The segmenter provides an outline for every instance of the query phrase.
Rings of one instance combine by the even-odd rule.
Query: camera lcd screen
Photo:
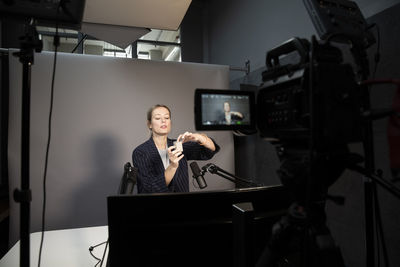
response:
[[[195,94],[195,122],[197,130],[230,130],[255,129],[254,106],[254,93],[246,91],[228,90],[196,89]]]

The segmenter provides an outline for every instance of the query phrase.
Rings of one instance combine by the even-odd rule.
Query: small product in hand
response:
[[[178,141],[174,141],[174,145],[176,148],[176,150],[180,151],[184,151],[183,150],[182,142]]]

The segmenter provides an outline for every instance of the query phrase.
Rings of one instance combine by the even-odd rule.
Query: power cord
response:
[[[50,107],[48,121],[48,138],[46,148],[45,162],[43,178],[43,199],[42,214],[41,237],[39,252],[38,263],[38,267],[40,267],[41,263],[41,258],[43,246],[45,227],[46,200],[46,182],[47,178],[48,160],[49,152],[51,137],[51,126],[53,109],[54,91],[54,85],[56,68],[57,56],[58,47],[60,43],[60,39],[58,33],[58,19],[56,22],[56,31],[53,42],[55,49],[53,65],[52,81],[51,86]],[[59,14],[60,4],[57,10],[57,15]]]
[[[101,261],[100,267],[102,266],[104,261],[108,246],[109,242],[109,240],[107,240],[105,250],[104,248],[103,255]]]
[[[378,65],[380,61],[380,53],[381,47],[380,49],[381,43],[380,32],[379,25],[375,23],[373,23],[367,28],[369,29],[373,27],[375,27],[377,32],[377,46],[374,58],[374,62],[375,64],[373,74],[372,76],[374,79],[377,71]]]
[[[102,266],[104,261],[107,250],[109,243],[109,239],[107,239],[107,241],[99,243],[99,244],[92,246],[89,247],[89,252],[93,258],[97,260],[97,262],[94,267],[97,267],[98,264],[100,264],[100,267]],[[106,244],[105,248],[104,249],[103,254],[101,259],[95,256],[93,253],[94,248],[95,248],[104,244]],[[123,177],[124,179],[125,174],[129,176],[129,172],[128,168],[132,167],[128,163],[124,165],[124,171]],[[120,186],[117,193],[118,194],[120,194],[121,188],[121,184]],[[135,167],[132,168],[135,169]]]
[[[375,185],[373,189],[374,191],[374,200],[373,198],[374,206],[374,211],[376,232],[377,242],[377,266],[380,266],[381,247],[382,249],[384,266],[387,267],[389,266],[389,262],[386,244],[383,228],[382,219],[378,195],[377,187]]]
[[[96,265],[93,267],[95,267],[101,262],[104,260],[105,251],[106,251],[108,244],[108,239],[107,241],[99,243],[99,244],[92,246],[89,247],[89,251],[90,255],[93,255],[91,256],[97,260],[97,261]],[[103,257],[101,259],[97,257],[93,254],[93,250],[99,246],[104,245],[102,244],[106,244],[106,248],[104,250]]]
[[[74,53],[76,50],[80,45],[88,36],[89,35],[85,34],[78,43],[73,49],[71,52],[72,53]]]
[[[101,266],[104,260],[108,245],[108,239],[107,241],[99,243],[99,244],[92,246],[89,247],[89,252],[93,258],[97,260],[97,262],[94,267],[98,267],[97,266],[99,263],[100,265]],[[95,256],[93,253],[94,248],[98,247],[99,246],[104,245],[102,244],[106,244],[105,248],[103,252],[102,258],[101,259]]]

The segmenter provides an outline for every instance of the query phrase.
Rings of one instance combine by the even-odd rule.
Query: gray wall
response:
[[[218,88],[223,89],[228,87],[228,67],[202,64],[151,61],[68,54],[59,53],[58,57],[55,87],[52,132],[47,179],[47,191],[46,230],[82,227],[107,224],[106,209],[106,196],[116,194],[123,171],[123,165],[130,160],[133,149],[150,137],[146,124],[146,113],[149,107],[159,103],[166,104],[171,108],[173,129],[169,138],[174,138],[186,131],[194,131],[194,89],[199,88]],[[47,135],[53,53],[35,54],[35,61],[32,72],[30,178],[33,198],[31,206],[31,230],[37,232],[40,228],[42,205],[42,184]],[[10,107],[8,155],[10,192],[20,184],[20,151],[21,63],[10,54]],[[210,161],[233,173],[234,167],[232,134],[225,132],[207,132],[223,149]],[[10,245],[18,240],[19,210],[17,204],[10,199]],[[233,182],[211,175],[205,175],[208,186],[206,190],[220,190],[234,188]],[[190,181],[191,190],[196,190]]]
[[[181,47],[182,61],[187,62],[203,62],[203,48],[205,47],[203,44],[204,34],[203,34],[206,29],[203,22],[205,18],[206,8],[206,4],[202,1],[197,0],[193,0],[187,11],[182,21],[180,29],[180,37],[182,46]]]
[[[265,66],[265,55],[268,50],[295,36],[309,39],[311,35],[316,34],[314,28],[302,1],[276,0],[250,0],[246,1],[236,0],[217,0],[215,1],[209,1],[207,9],[207,18],[208,45],[206,48],[204,62],[215,64],[220,64],[232,66],[244,66],[246,60],[249,59],[251,63],[251,69],[255,70]],[[373,15],[395,4],[400,2],[399,0],[382,0],[378,1],[368,0],[357,0],[357,2],[366,17]],[[244,76],[244,72],[230,72],[230,81]]]
[[[368,18],[392,6],[400,2],[397,0],[382,0],[378,1],[374,0],[355,0],[355,1],[359,6],[363,14],[366,18]]]
[[[229,65],[232,66],[243,66],[246,60],[250,60],[252,70],[259,68],[265,65],[265,55],[266,51],[294,36],[305,37],[311,36],[314,32],[312,24],[304,7],[302,1],[290,1],[274,0],[264,1],[258,0],[242,1],[238,0],[228,1],[211,1],[209,8],[209,57],[206,62]],[[231,80],[245,75],[240,72],[231,72]]]
[[[243,66],[246,59],[251,61],[252,72],[247,76],[242,72],[230,72],[231,90],[259,85],[261,81],[261,73],[264,69],[266,52],[290,38],[295,37],[309,38],[316,33],[302,1],[281,1],[277,0],[263,1],[259,0],[241,1],[237,0],[229,1],[208,1],[208,51],[204,53],[205,62],[224,64],[232,66]],[[362,176],[354,172],[346,171],[330,189],[330,194],[343,195],[346,199],[345,206],[337,206],[330,202],[327,203],[328,224],[336,241],[340,247],[347,266],[366,266],[365,257],[365,231],[363,181]],[[399,31],[400,27],[400,1],[390,1],[356,0],[369,23],[376,22],[381,26],[381,60],[376,77],[389,78],[400,78],[400,55],[398,49],[400,45]],[[235,159],[237,175],[245,175],[249,178],[264,183],[271,184],[280,183],[276,173],[279,163],[273,146],[256,135],[245,137],[235,137]],[[379,197],[386,243],[388,249],[390,266],[400,266],[400,257],[396,250],[400,245],[400,218],[399,201],[378,186]],[[389,180],[390,176],[386,130],[386,120],[381,120],[374,123],[376,166],[384,171],[384,177]],[[390,106],[393,98],[394,90],[391,86],[381,86],[371,92],[372,105],[376,108]],[[363,151],[358,143],[350,148],[355,151]],[[370,49],[370,59],[372,60],[376,45]],[[382,252],[380,257],[382,265]]]

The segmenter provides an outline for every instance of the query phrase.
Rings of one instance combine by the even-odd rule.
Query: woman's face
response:
[[[170,132],[171,128],[171,123],[169,110],[163,107],[159,107],[155,109],[154,109],[152,113],[151,123],[150,121],[149,126],[149,127],[153,133],[157,134],[158,135],[166,135]]]
[[[228,102],[224,102],[224,111],[226,112],[230,112],[230,104]]]

